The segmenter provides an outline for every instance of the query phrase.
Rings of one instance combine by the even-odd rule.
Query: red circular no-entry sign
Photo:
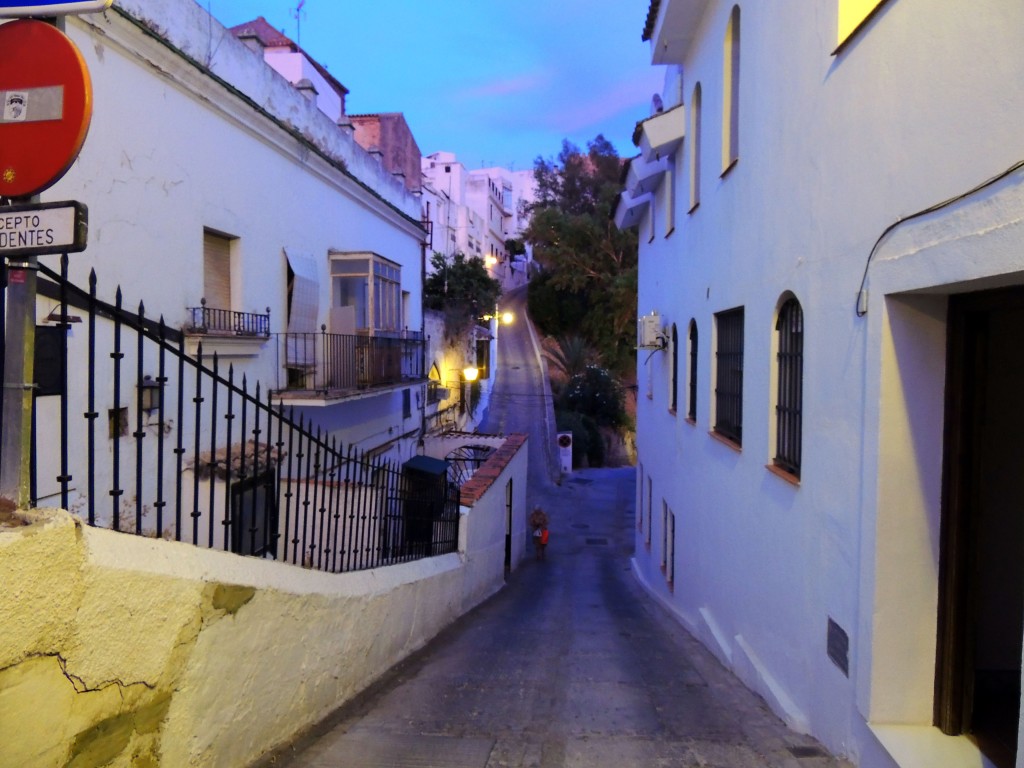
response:
[[[0,197],[24,197],[40,192],[61,178],[77,157],[86,137],[92,113],[92,91],[88,71],[80,52],[67,36],[50,24],[36,20],[22,19],[0,25]]]

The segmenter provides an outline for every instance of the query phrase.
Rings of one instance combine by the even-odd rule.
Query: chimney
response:
[[[238,34],[237,39],[241,41],[246,47],[262,56],[266,47],[256,32],[250,29],[246,29]]]
[[[310,101],[315,103],[318,93],[315,87],[308,78],[304,78],[295,84],[297,90]]]

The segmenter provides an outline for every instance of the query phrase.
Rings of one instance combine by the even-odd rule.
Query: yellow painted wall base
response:
[[[0,703],[0,768],[199,766],[211,768],[244,766],[312,726],[501,585],[473,584],[462,554],[453,554],[373,571],[335,575],[312,572],[282,564],[85,527],[64,511],[47,511],[31,526],[0,530]]]

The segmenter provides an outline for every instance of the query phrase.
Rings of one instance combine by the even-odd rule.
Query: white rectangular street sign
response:
[[[31,3],[24,0],[0,0],[0,18],[9,17],[38,16],[55,16],[96,12],[108,9],[114,0],[37,0]]]
[[[76,252],[85,250],[87,237],[87,207],[82,203],[71,201],[0,207],[0,256],[11,257]]]

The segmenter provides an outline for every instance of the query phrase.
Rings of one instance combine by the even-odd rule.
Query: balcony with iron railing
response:
[[[334,400],[376,389],[386,388],[421,382],[425,379],[423,368],[424,337],[422,333],[414,331],[383,333],[334,334],[327,332],[323,325],[320,333],[285,333],[271,334],[276,346],[278,376],[277,395],[280,399],[295,399]]]
[[[265,314],[241,312],[232,310],[208,307],[203,297],[200,307],[187,307],[192,320],[185,328],[186,333],[201,335],[213,335],[270,338],[270,308],[268,307]]]

